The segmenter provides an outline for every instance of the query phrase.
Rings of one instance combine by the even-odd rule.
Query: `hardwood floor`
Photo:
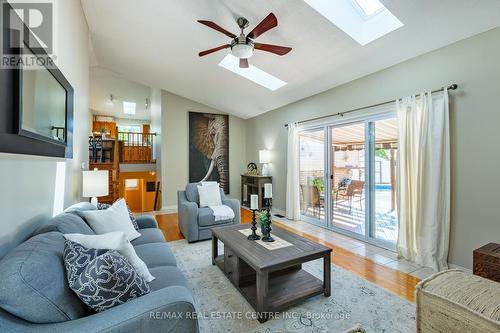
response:
[[[387,267],[379,264],[361,255],[352,252],[336,245],[332,242],[326,241],[306,232],[299,231],[287,225],[273,221],[273,224],[294,233],[324,245],[332,249],[332,263],[349,271],[401,297],[413,302],[415,301],[415,287],[420,280],[413,276]],[[156,218],[160,228],[168,241],[180,240],[184,238],[179,230],[177,214],[156,215]],[[251,219],[251,215],[250,211],[242,209],[241,211],[242,223],[250,223]]]
[[[165,214],[163,215],[157,215],[155,216],[158,223],[159,227],[162,231],[167,241],[172,241],[184,239],[183,235],[180,231],[178,224],[178,214]]]

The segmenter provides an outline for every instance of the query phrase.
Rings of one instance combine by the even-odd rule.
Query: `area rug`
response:
[[[415,305],[339,267],[332,265],[332,296],[327,298],[321,295],[309,299],[291,308],[262,324],[255,320],[255,311],[225,276],[219,268],[211,264],[211,241],[206,241],[189,244],[184,240],[168,242],[177,258],[178,266],[187,277],[192,290],[201,332],[233,332],[244,333],[249,332],[262,333],[293,332],[310,333],[315,332],[341,333],[358,324],[369,333],[376,332],[398,333],[415,332]],[[303,264],[303,268],[322,280],[322,259]],[[219,252],[224,247],[220,243]]]

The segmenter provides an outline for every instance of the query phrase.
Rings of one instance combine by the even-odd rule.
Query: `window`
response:
[[[119,125],[118,123],[118,131],[121,132],[137,133],[141,133],[142,131],[142,126],[140,125]]]
[[[123,111],[125,114],[134,115],[136,112],[136,103],[134,102],[128,102],[124,101],[123,104]]]
[[[134,189],[138,189],[139,184],[138,183],[138,179],[125,179],[125,188],[128,190]]]
[[[287,83],[262,70],[250,64],[248,68],[239,68],[239,59],[230,54],[228,54],[218,65],[222,67],[251,81],[252,81],[272,91],[276,90],[280,88]]]
[[[365,45],[403,26],[403,23],[395,16],[378,0],[339,0],[335,1],[329,0],[303,0],[309,5],[361,45]]]
[[[383,4],[378,0],[353,0],[355,4],[359,7],[364,15],[368,18],[384,9],[385,8]]]
[[[141,143],[143,141],[142,136],[142,126],[140,125],[119,125],[118,123],[118,138],[120,141],[124,141],[126,145],[137,145]]]

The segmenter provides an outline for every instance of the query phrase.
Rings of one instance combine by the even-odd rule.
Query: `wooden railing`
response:
[[[118,132],[118,138],[120,150],[120,162],[125,163],[153,163],[156,161],[155,154],[155,149],[156,133],[144,133],[122,132]]]

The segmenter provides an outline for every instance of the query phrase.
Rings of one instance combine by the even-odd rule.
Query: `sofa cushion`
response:
[[[199,183],[190,183],[188,184],[187,184],[185,189],[186,191],[186,196],[188,200],[188,201],[197,203],[198,205],[199,203],[199,198],[198,187]]]
[[[149,286],[145,279],[139,275],[125,257],[115,250],[105,250],[89,249],[79,244],[69,241],[65,241],[64,258],[69,284],[71,288],[83,302],[96,311],[100,312],[151,292]]]
[[[89,202],[80,202],[69,207],[64,210],[65,213],[72,213],[91,210],[96,210],[97,208],[96,206]]]
[[[152,243],[148,244],[138,245],[134,247],[137,254],[146,264],[150,270],[150,273],[157,278],[152,272],[150,268],[161,266],[176,266],[176,260],[174,255],[169,246],[165,243]]]
[[[64,238],[62,234],[57,232],[47,232],[33,237],[21,244],[4,257],[0,263],[0,307],[14,315],[28,321],[35,323],[55,323],[79,318],[89,314],[88,310],[69,287],[63,262]]]
[[[69,234],[64,235],[67,240],[77,243],[81,246],[90,249],[104,249],[117,251],[127,259],[129,263],[133,266],[137,273],[148,282],[152,281],[154,278],[150,273],[147,266],[137,255],[134,248],[123,232],[112,232],[107,234],[95,235]],[[65,246],[65,251],[68,246]]]
[[[63,252],[63,261],[65,266],[67,279],[71,289],[71,284],[82,274],[86,267],[92,260],[101,255],[110,251],[109,249],[100,249],[88,248],[76,242],[66,239]]]
[[[130,219],[133,225],[136,230],[139,230],[139,225],[138,227],[137,221],[134,215],[128,206],[128,204],[127,203],[127,208]],[[112,207],[112,205],[104,203],[98,203],[97,206],[97,210],[104,210]]]
[[[198,223],[200,227],[205,227],[222,224],[229,223],[233,220],[225,220],[215,221],[215,217],[213,216],[213,212],[210,208],[206,207],[204,208],[200,208],[198,211]]]
[[[188,201],[197,203],[199,206],[200,200],[198,189],[198,186],[202,183],[190,183],[186,185],[185,192],[186,197]],[[224,192],[222,188],[219,189],[219,191],[222,199],[225,195]]]
[[[34,233],[37,234],[56,231],[64,234],[75,233],[90,235],[96,234],[94,232],[88,225],[79,215],[70,213],[62,213],[52,218],[48,223],[48,224],[43,226]]]
[[[131,242],[131,244],[134,246],[145,244],[154,243],[162,243],[166,242],[165,238],[161,230],[156,228],[148,228],[144,229],[139,229],[138,232],[142,235]]]
[[[151,292],[164,288],[172,286],[181,286],[185,287],[189,289],[188,283],[186,278],[177,267],[173,266],[159,266],[151,269],[151,273],[157,278],[148,284],[150,285]]]
[[[131,241],[141,236],[134,227],[130,219],[127,206],[125,201],[123,198],[116,201],[110,208],[103,210],[86,211],[82,212],[87,222],[97,235],[116,231],[121,231],[125,233],[130,241]]]

